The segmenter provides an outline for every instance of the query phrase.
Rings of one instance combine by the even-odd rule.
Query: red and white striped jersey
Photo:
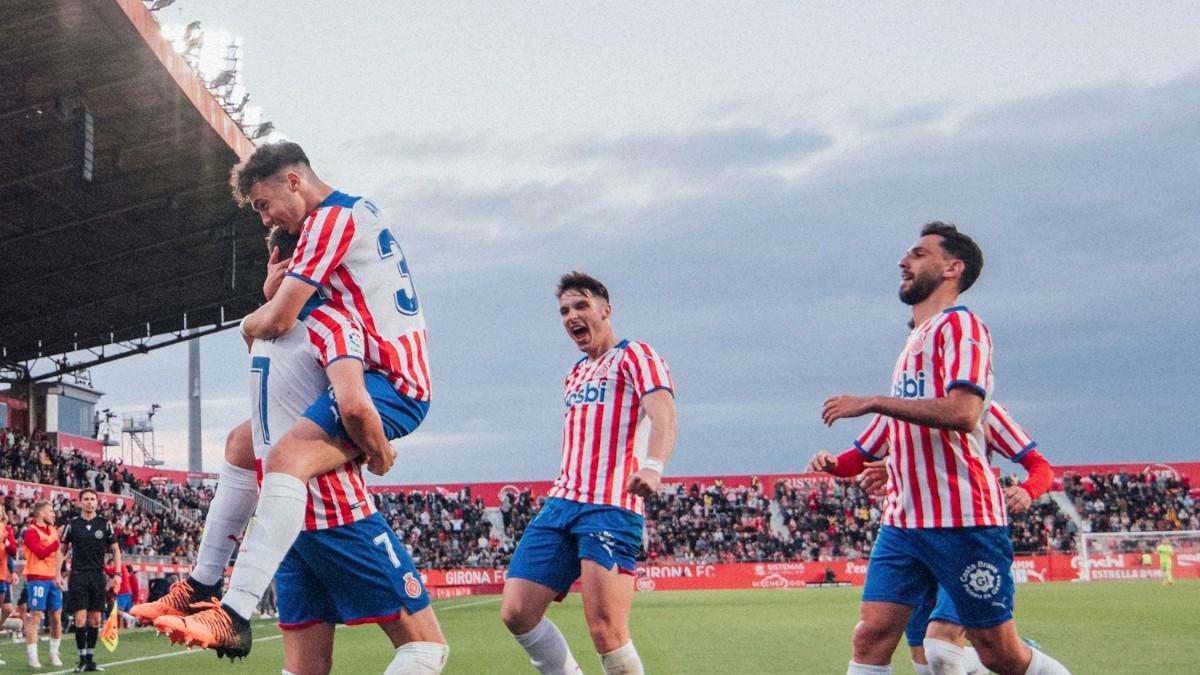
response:
[[[255,340],[251,350],[252,392],[253,413],[251,420],[258,477],[261,485],[265,460],[274,442],[292,426],[312,403],[325,393],[329,385],[324,369],[327,364],[339,358],[363,358],[363,339],[361,331],[346,317],[328,308],[321,308],[274,340]],[[304,526],[308,530],[326,529],[355,522],[375,513],[376,508],[363,480],[359,462],[347,462],[343,466],[309,480]]]
[[[1004,457],[1015,463],[1020,463],[1022,458],[1037,447],[1028,432],[1015,421],[1005,407],[998,402],[991,401],[985,422],[986,444],[989,460],[994,454]],[[887,426],[887,419],[877,414],[864,431],[854,442],[855,447],[869,459],[877,461],[886,457],[889,452]]]
[[[586,503],[618,506],[642,514],[642,499],[627,492],[625,488],[629,477],[640,469],[640,463],[646,456],[651,424],[641,405],[642,396],[663,388],[674,393],[667,363],[646,343],[624,340],[594,361],[584,358],[577,362],[565,379],[565,407],[561,469],[548,496]]]
[[[334,191],[306,218],[288,274],[316,286],[327,304],[348,314],[363,329],[367,367],[386,375],[400,394],[417,400],[430,401],[431,387],[424,315],[413,284],[408,263],[398,242],[375,204],[365,199]]]
[[[1008,524],[1005,503],[998,480],[991,470],[987,451],[986,428],[982,418],[969,433],[927,427],[883,416],[874,421],[864,434],[869,443],[874,435],[884,434],[891,451],[888,456],[889,493],[882,520],[885,525],[911,528],[1001,526]],[[954,307],[938,313],[913,329],[893,371],[892,395],[897,398],[935,399],[947,396],[954,387],[968,387],[984,397],[983,416],[988,414],[992,389],[991,340],[987,327],[965,307]]]

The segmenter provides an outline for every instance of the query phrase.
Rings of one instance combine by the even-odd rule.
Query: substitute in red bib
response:
[[[581,578],[586,622],[605,674],[642,674],[642,664],[630,638],[628,624],[634,586],[635,561],[641,547],[644,526],[642,500],[656,491],[675,442],[676,426],[673,385],[666,362],[646,343],[617,339],[609,321],[612,311],[607,288],[590,275],[574,272],[561,277],[557,293],[563,325],[575,345],[586,355],[573,366],[565,381],[561,470],[542,510],[525,531],[507,573],[500,616],[540,673],[561,675],[581,672],[562,634],[543,614],[551,601],[563,598],[575,581]]]

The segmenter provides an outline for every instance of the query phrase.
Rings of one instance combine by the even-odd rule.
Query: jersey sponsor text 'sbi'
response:
[[[288,274],[318,287],[329,305],[343,311],[361,327],[365,338],[365,356],[369,369],[385,374],[400,394],[421,401],[430,401],[431,385],[427,351],[425,318],[413,282],[408,263],[394,234],[373,202],[334,191],[306,218]]]
[[[642,342],[622,341],[592,362],[585,357],[577,362],[565,380],[564,402],[565,406],[561,468],[549,495],[585,503],[613,505],[642,514],[642,499],[627,492],[625,486],[630,476],[638,471],[646,453],[651,424],[641,405],[642,396],[659,389],[674,390],[667,364],[650,346]]]
[[[944,527],[999,526],[1007,525],[1007,514],[1001,488],[989,465],[985,425],[982,418],[970,432],[937,429],[886,417],[877,417],[857,443],[861,450],[882,435],[889,449],[887,468],[889,487],[882,523],[889,526],[917,528]],[[934,315],[912,330],[894,369],[891,394],[896,398],[927,399],[947,397],[952,389],[966,387],[984,397],[983,416],[988,414],[992,390],[991,337],[987,327],[965,307],[954,307]]]
[[[274,442],[298,420],[312,403],[325,393],[329,385],[324,366],[339,358],[362,358],[360,334],[350,321],[334,332],[317,316],[319,310],[315,310],[304,321],[293,325],[289,331],[273,340],[255,340],[251,350],[253,412],[251,422],[257,468],[261,483],[264,462]],[[305,530],[327,529],[357,521],[375,513],[376,508],[363,480],[359,462],[347,462],[336,469],[308,481],[308,495],[304,522]],[[337,311],[326,311],[319,316],[338,317]]]

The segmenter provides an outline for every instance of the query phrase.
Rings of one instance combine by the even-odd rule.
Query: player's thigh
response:
[[[915,534],[909,529],[884,526],[880,531],[869,558],[867,574],[862,596],[863,604],[877,603],[906,605],[911,608],[920,606],[933,597],[937,590],[937,578],[923,560],[914,540]]]
[[[581,560],[581,575],[582,595],[585,617],[590,628],[597,629],[625,629],[630,614],[634,589],[634,577],[615,566],[608,568],[592,560]]]
[[[234,427],[227,436],[224,455],[226,462],[233,466],[248,470],[255,470],[256,468],[251,427],[251,421],[247,420]]]
[[[274,445],[267,456],[266,471],[271,473],[280,472],[288,474],[304,481],[337,468],[360,454],[356,449],[344,449],[340,440],[336,440],[309,419],[301,417]]]
[[[332,663],[335,625],[328,623],[319,623],[300,629],[282,630],[284,653],[284,667],[287,671],[296,675],[325,675],[331,671]]]
[[[429,642],[445,644],[445,640],[434,612],[432,605],[412,614],[403,613],[397,619],[379,623],[380,627],[389,638],[394,648],[410,642]]]
[[[500,614],[502,620],[513,634],[520,635],[533,629],[540,621],[551,602],[561,596],[560,592],[541,583],[523,578],[507,577],[503,588]]]

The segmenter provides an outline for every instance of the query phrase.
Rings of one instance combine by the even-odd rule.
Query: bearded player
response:
[[[887,465],[890,489],[879,536],[871,554],[848,675],[879,675],[891,673],[890,660],[912,610],[933,595],[940,584],[950,596],[967,633],[986,667],[1002,675],[1056,675],[1067,672],[1058,662],[1021,642],[1012,618],[1014,587],[1011,571],[1012,556],[1003,493],[987,459],[984,419],[992,393],[991,336],[985,324],[966,308],[958,305],[958,296],[972,286],[982,269],[984,256],[975,242],[952,225],[936,222],[923,227],[919,241],[901,258],[900,300],[912,307],[913,329],[894,369],[891,397],[833,396],[823,404],[824,423],[871,414],[882,415],[890,452]]]
[[[913,666],[918,675],[986,675],[987,670],[980,661],[976,650],[966,646],[966,635],[948,594],[940,586],[935,596],[916,606],[906,626],[905,633],[912,655]],[[1053,484],[1054,469],[1036,448],[1037,444],[999,402],[991,401],[986,421],[986,439],[989,456],[998,455],[1020,464],[1029,473],[1024,483],[1003,489],[1009,513],[1023,513]],[[839,477],[859,476],[862,488],[875,496],[885,496],[887,483],[886,457],[888,450],[885,420],[877,415],[849,450],[836,457],[824,451],[818,452],[809,463],[808,470],[826,472]]]
[[[630,637],[628,625],[634,587],[635,561],[640,551],[644,527],[643,499],[655,493],[676,439],[676,419],[673,388],[667,364],[647,343],[617,339],[610,323],[612,309],[607,288],[590,275],[573,272],[562,277],[557,290],[562,325],[583,356],[565,378],[565,410],[561,469],[545,504],[524,533],[507,572],[500,617],[540,673],[560,675],[581,672],[560,630],[543,615],[552,600],[562,599],[576,580],[581,578],[585,620],[605,674],[643,674],[642,663]]]

